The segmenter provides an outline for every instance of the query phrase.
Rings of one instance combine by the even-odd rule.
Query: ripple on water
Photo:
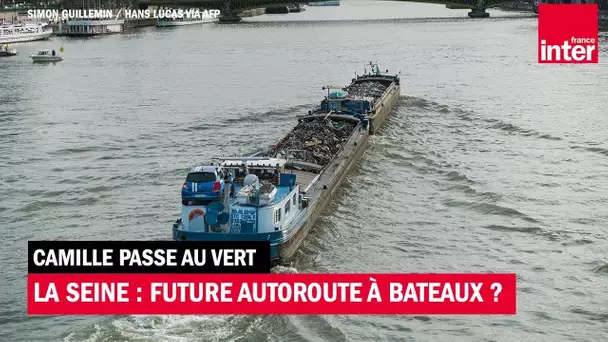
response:
[[[603,274],[608,275],[608,263],[604,263],[604,264],[597,266],[594,271],[599,274]]]

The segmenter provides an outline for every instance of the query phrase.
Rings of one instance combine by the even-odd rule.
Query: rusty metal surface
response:
[[[307,151],[303,156],[305,162],[312,163],[322,166],[327,165],[340,150],[345,142],[347,141],[355,126],[351,123],[347,122],[343,122],[339,128],[334,127],[335,122],[331,120],[316,119],[318,120],[304,121],[299,123],[288,135],[284,142],[273,152],[273,156],[285,158],[292,150],[302,150]]]

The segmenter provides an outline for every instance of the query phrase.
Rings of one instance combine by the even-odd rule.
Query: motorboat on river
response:
[[[64,59],[62,57],[57,54],[56,54],[54,50],[52,51],[48,49],[43,49],[45,50],[41,50],[36,54],[30,55],[30,59],[31,57],[34,62],[56,62],[61,61]]]

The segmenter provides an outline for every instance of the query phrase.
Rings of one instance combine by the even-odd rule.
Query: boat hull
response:
[[[398,102],[401,92],[399,84],[393,83],[387,90],[381,99],[376,107],[376,113],[370,117],[370,133],[375,135],[388,118],[394,108]]]
[[[53,32],[49,31],[47,32],[28,35],[24,35],[9,37],[0,37],[0,44],[10,44],[17,43],[34,41],[43,40],[49,39]]]
[[[44,56],[44,58],[43,58],[39,56],[30,56],[30,58],[34,61],[32,62],[39,63],[58,62],[63,60],[63,58],[59,56],[52,56],[48,57]]]
[[[173,225],[173,241],[181,241],[185,240],[190,241],[207,241],[211,242],[216,241],[271,241],[271,248],[270,255],[271,261],[278,262],[280,258],[278,247],[279,243],[275,242],[283,240],[282,232],[264,233],[246,233],[238,234],[220,233],[198,232],[187,232],[180,230],[181,224],[181,219],[178,219]]]
[[[358,162],[367,146],[369,135],[367,133],[358,140],[356,145],[350,145],[348,154],[338,155],[336,162],[339,166],[331,173],[336,177],[332,182],[330,174],[320,178],[317,184],[321,185],[325,180],[329,180],[329,184],[326,189],[322,189],[316,201],[314,201],[308,209],[307,216],[299,230],[294,234],[292,238],[276,246],[279,258],[278,262],[287,261],[292,258],[300,247],[306,237],[315,225],[317,221],[327,208],[331,199],[336,197],[338,189],[349,172]]]

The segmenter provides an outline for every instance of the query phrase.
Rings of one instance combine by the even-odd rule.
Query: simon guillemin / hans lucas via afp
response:
[[[35,10],[28,10],[28,19],[37,20],[49,20],[53,21],[68,20],[86,20],[95,19],[99,20],[120,19],[190,19],[194,20],[215,19],[220,16],[220,10],[214,9],[185,9],[187,10],[180,9],[144,10],[122,10],[117,11],[101,9],[73,10],[39,9]]]

